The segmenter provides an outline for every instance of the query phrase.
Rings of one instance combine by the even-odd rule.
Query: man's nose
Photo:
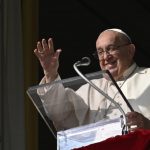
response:
[[[110,57],[110,53],[108,51],[104,51],[103,54],[104,59],[108,59]]]

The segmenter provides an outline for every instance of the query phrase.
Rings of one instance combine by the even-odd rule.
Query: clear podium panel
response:
[[[105,112],[104,108],[94,108],[92,105],[92,109],[89,109],[89,105],[94,101],[98,104],[101,104],[100,97],[104,96],[92,87],[85,80],[78,76],[73,77],[66,79],[61,80],[58,78],[55,82],[29,87],[27,93],[35,107],[56,139],[57,141],[57,150],[69,150],[72,148],[83,146],[103,140],[109,137],[121,134],[122,130],[120,119],[118,116],[116,119],[105,118]],[[104,74],[100,71],[91,73],[85,75],[87,79],[88,79],[97,86],[101,83],[100,81],[103,75]],[[91,99],[91,96],[94,92],[95,97]],[[102,104],[103,107],[106,105]],[[104,118],[106,120],[101,120]]]
[[[42,84],[29,87],[27,90],[27,93],[32,102],[43,119],[48,127],[54,131],[55,136],[57,136],[56,130],[65,130],[69,128],[69,127],[58,129],[56,129],[54,122],[51,120],[53,120],[53,116],[61,116],[61,112],[58,112],[54,110],[57,109],[59,110],[59,106],[60,106],[63,104],[58,102],[61,101],[61,99],[64,95],[62,93],[66,91],[72,93],[76,91],[77,89],[86,84],[88,83],[80,77],[79,76],[73,77],[61,80],[59,79],[51,83]],[[86,74],[86,77],[90,80],[96,79],[100,79],[102,77],[102,73],[99,71],[97,72]],[[85,108],[80,107],[77,111],[79,111],[80,113],[80,111]],[[67,111],[71,111],[63,109],[63,112]],[[73,127],[78,127],[79,125],[77,124]],[[64,105],[66,105],[67,102],[63,102],[65,103]],[[52,116],[50,113],[50,112],[53,114]],[[83,106],[86,107],[86,104]],[[82,104],[84,103],[82,102],[81,102]],[[59,101],[57,102],[55,101]],[[55,118],[54,119],[55,121]]]

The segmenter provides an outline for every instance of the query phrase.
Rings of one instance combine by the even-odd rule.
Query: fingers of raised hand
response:
[[[42,39],[41,43],[39,40],[37,43],[37,47],[34,51],[35,54],[38,58],[42,64],[45,63],[57,63],[58,61],[61,50],[61,49],[56,50],[56,51],[55,53],[54,48],[52,38],[49,38],[48,40],[48,44],[45,39]]]
[[[44,53],[44,50],[42,45],[41,42],[38,41],[37,44],[37,53],[42,54]]]
[[[35,55],[41,60],[44,55],[43,46],[42,48],[41,42],[38,41],[37,44],[37,48],[35,49],[34,50]]]
[[[41,60],[43,54],[42,53],[41,51],[40,53],[38,49],[35,49],[34,52],[37,57]]]
[[[54,53],[54,47],[52,38],[49,38],[48,41],[48,45],[50,52],[50,53]]]
[[[54,53],[54,48],[52,38],[49,38],[48,40],[48,44],[45,39],[42,39],[42,42],[43,52],[49,54],[47,53],[52,54]]]
[[[58,60],[60,54],[62,50],[60,49],[56,50],[56,51],[54,55],[54,58],[55,56]]]
[[[54,52],[53,42],[51,38],[48,40],[48,44],[45,39],[42,39],[41,43],[39,40],[37,43],[37,49],[36,53],[37,53],[42,56],[45,55],[51,54],[51,56]]]

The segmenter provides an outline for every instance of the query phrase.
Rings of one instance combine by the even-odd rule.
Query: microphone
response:
[[[83,57],[81,60],[76,62],[75,65],[78,66],[86,66],[90,65],[91,61],[89,57]]]
[[[75,62],[73,66],[74,70],[76,71],[78,75],[88,83],[96,90],[105,97],[113,103],[120,111],[123,117],[123,122],[124,126],[123,127],[122,134],[127,134],[128,132],[127,122],[126,115],[124,111],[120,105],[115,101],[107,94],[104,92],[92,82],[84,75],[82,74],[78,68],[78,67],[82,66],[86,66],[90,65],[91,61],[89,57],[84,57],[79,61]],[[101,74],[105,72],[108,73],[105,71],[100,71]]]

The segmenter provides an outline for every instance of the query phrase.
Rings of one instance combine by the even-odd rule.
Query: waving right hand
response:
[[[48,44],[45,39],[42,39],[41,43],[39,40],[37,43],[37,47],[34,51],[35,54],[39,60],[44,72],[46,79],[46,81],[47,83],[51,81],[55,80],[55,78],[56,78],[58,74],[59,60],[59,54],[60,56],[61,49],[56,50],[56,51],[55,53],[54,48],[52,38],[48,38]]]

